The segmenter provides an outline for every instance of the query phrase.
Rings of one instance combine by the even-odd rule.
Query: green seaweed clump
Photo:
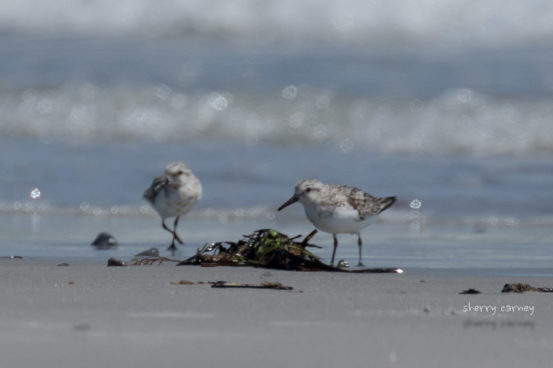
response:
[[[193,256],[176,265],[200,265],[205,267],[216,266],[250,266],[284,270],[307,271],[324,271],[358,273],[402,273],[402,269],[394,268],[350,269],[341,266],[335,267],[324,263],[306,248],[311,247],[321,248],[322,247],[308,243],[318,230],[313,231],[299,242],[300,235],[290,237],[274,229],[260,229],[236,242],[229,241],[206,244]]]
[[[335,268],[324,263],[316,256],[305,248],[310,247],[319,247],[308,243],[316,232],[316,229],[301,241],[296,240],[301,236],[290,237],[273,229],[260,229],[236,242],[219,242],[207,244],[197,251],[196,255],[183,261],[178,265],[191,265],[214,266],[224,265],[233,266],[251,266],[300,271],[312,270],[316,271],[325,270],[335,270]]]

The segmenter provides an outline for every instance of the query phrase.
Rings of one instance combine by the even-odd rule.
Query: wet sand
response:
[[[500,271],[487,273],[467,270],[408,270],[403,274],[342,274],[318,272],[291,272],[249,268],[177,266],[168,263],[158,266],[107,267],[104,261],[66,261],[70,266],[56,266],[64,260],[0,259],[0,355],[4,367],[157,367],[249,367],[369,367],[509,367],[513,366],[540,367],[549,365],[553,343],[553,293],[501,294],[504,283],[527,282],[534,286],[553,287],[553,278],[549,276],[503,276]],[[266,281],[277,281],[293,287],[294,291],[245,289],[216,289],[207,284],[172,285],[181,280],[210,282],[219,280],[256,284]],[[459,295],[460,290],[475,288],[483,293],[474,295]],[[510,311],[509,306],[527,309]],[[543,275],[551,275],[552,270],[543,270]]]

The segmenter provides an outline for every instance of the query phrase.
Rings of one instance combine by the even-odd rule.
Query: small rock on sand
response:
[[[126,262],[120,260],[116,258],[112,257],[113,258],[109,258],[107,265],[108,267],[117,266],[127,266]]]

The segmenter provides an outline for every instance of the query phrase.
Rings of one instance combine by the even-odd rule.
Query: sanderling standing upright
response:
[[[176,231],[180,216],[188,213],[201,198],[202,192],[202,187],[200,181],[184,163],[180,162],[176,162],[168,165],[165,169],[164,174],[159,176],[154,179],[151,185],[143,194],[143,198],[149,202],[161,217],[162,221],[162,227],[174,236],[168,250],[176,251],[175,240],[183,244]],[[165,219],[175,217],[174,226],[173,230],[169,229],[165,223]]]
[[[330,264],[333,265],[338,242],[337,233],[350,233],[358,235],[359,258],[359,266],[363,266],[362,259],[362,242],[360,231],[368,225],[371,217],[380,213],[395,203],[397,197],[389,197],[381,198],[372,196],[355,187],[343,185],[329,185],[315,179],[303,179],[296,184],[294,194],[291,198],[278,208],[278,211],[298,201],[304,206],[306,216],[315,227],[325,232],[333,233],[334,247]]]

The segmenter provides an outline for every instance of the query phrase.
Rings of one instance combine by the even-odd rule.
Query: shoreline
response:
[[[514,277],[522,277],[551,278],[553,283],[553,267],[549,268],[541,267],[471,267],[426,267],[396,266],[390,265],[380,266],[371,263],[369,269],[400,269],[406,275],[414,276],[418,275],[451,276]],[[106,252],[104,257],[96,257],[92,258],[86,257],[32,256],[6,255],[0,255],[0,264],[11,262],[24,262],[35,262],[41,264],[49,264],[55,266],[62,263],[68,263],[68,265],[82,265],[107,266],[108,260],[113,254]],[[179,262],[189,257],[164,255],[162,256],[172,259],[173,262],[165,261],[161,265],[165,267],[174,265],[176,267],[218,268],[227,266],[201,266],[187,265],[177,266],[178,261]],[[250,266],[245,266],[241,267],[226,267],[232,269],[253,269],[284,272],[302,272],[306,273],[327,272],[332,274],[332,271],[305,271],[279,270],[267,268]],[[135,257],[134,255],[122,256],[116,253],[115,258],[127,263]],[[161,266],[157,264],[151,265],[130,265],[127,267],[146,267]],[[367,272],[368,276],[379,272]]]
[[[542,366],[549,356],[552,342],[553,311],[552,294],[529,292],[521,294],[501,293],[504,283],[525,282],[537,287],[553,286],[553,278],[546,276],[505,276],[409,269],[403,274],[356,274],[283,271],[246,267],[212,267],[160,265],[119,267],[108,267],[104,261],[68,260],[69,266],[59,267],[60,260],[24,259],[0,259],[1,290],[0,309],[0,353],[8,367],[22,367],[34,365],[66,367],[96,367],[100,364],[119,367],[186,366],[206,367],[223,364],[228,367],[248,366],[283,367],[331,367],[346,361],[356,366],[391,366],[461,367],[484,362],[487,367],[506,367],[521,364],[527,367]],[[294,290],[214,289],[208,284],[172,284],[181,280],[196,282],[222,281],[255,284],[268,281],[290,286]],[[495,316],[483,310],[464,312],[470,301],[470,308],[488,306],[497,308]],[[527,306],[526,311],[500,312],[504,306]],[[460,291],[474,287],[483,293],[476,295],[459,295]]]

